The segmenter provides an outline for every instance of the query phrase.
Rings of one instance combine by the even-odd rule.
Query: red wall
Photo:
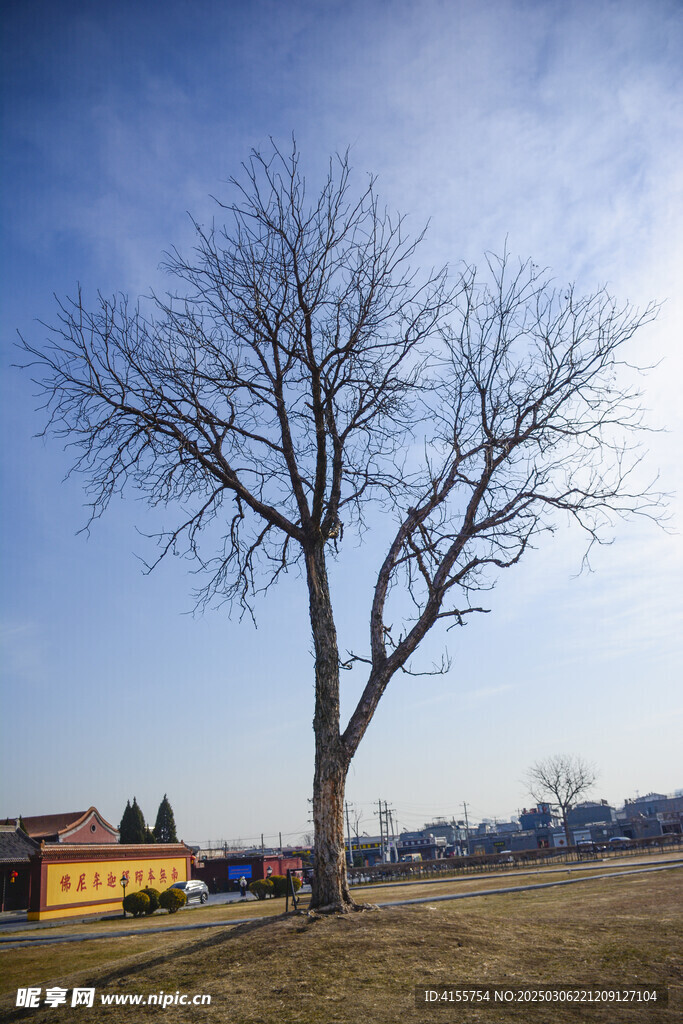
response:
[[[214,880],[218,881],[221,887],[238,888],[237,883],[229,879],[229,868],[239,864],[252,865],[252,880],[266,878],[267,867],[272,867],[272,874],[285,875],[288,869],[301,872],[303,865],[300,857],[292,858],[272,856],[244,856],[246,857],[216,858],[206,859],[201,866],[193,866],[191,875],[208,883]]]
[[[64,837],[62,841],[69,844],[89,843],[108,844],[117,842],[117,837],[101,826],[96,817],[93,816],[91,820],[84,823],[81,827],[74,831],[69,833],[68,837]]]

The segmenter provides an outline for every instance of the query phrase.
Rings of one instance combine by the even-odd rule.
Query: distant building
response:
[[[458,839],[458,831],[455,822],[448,822],[443,819],[439,819],[432,823],[426,823],[422,831],[426,833],[430,833],[436,837],[445,838],[447,847],[454,847]]]
[[[683,796],[678,795],[668,796],[661,794],[651,793],[645,796],[625,801],[624,807],[616,813],[619,826],[624,835],[632,835],[645,838],[647,834],[681,834],[683,830]],[[661,831],[657,833],[653,822],[658,822]],[[644,821],[651,822],[645,827]]]
[[[87,811],[67,812],[22,818],[24,828],[29,837],[38,842],[79,844],[84,843],[102,844],[119,842],[119,831],[104,819],[95,807],[90,807]]]
[[[637,814],[643,814],[649,816],[653,816],[665,809],[671,800],[675,801],[680,804],[679,809],[683,809],[683,799],[671,798],[664,794],[650,793],[648,795],[625,801],[624,808],[625,812],[633,811]]]
[[[564,828],[560,828],[551,830],[549,837],[550,845],[554,848],[567,848],[573,844],[567,842],[567,836]]]
[[[302,874],[303,864],[301,858],[281,856],[277,854],[255,854],[236,851],[226,857],[216,857],[196,862],[192,868],[192,877],[205,881],[212,892],[238,890],[239,880],[243,875],[248,881],[264,879],[270,875],[286,875],[288,869],[299,874]]]
[[[554,828],[560,826],[560,818],[553,810],[551,804],[540,804],[529,810],[525,809],[521,812],[519,820],[522,831]]]
[[[474,836],[477,837],[485,835],[494,835],[498,833],[495,825],[491,819],[483,819],[474,829]]]
[[[441,835],[434,835],[432,831],[423,830],[401,833],[398,839],[397,846],[399,859],[412,854],[420,854],[423,860],[441,859],[445,856],[447,844],[445,836]]]
[[[648,817],[644,815],[638,815],[618,824],[615,834],[620,835],[636,840],[655,838],[663,834],[662,822],[656,817]]]
[[[29,906],[31,875],[31,857],[37,853],[40,848],[39,844],[30,838],[15,825],[0,825],[0,911],[23,910]]]
[[[352,864],[362,866],[373,866],[378,863],[382,863],[382,838],[379,836],[373,836],[364,835],[360,836],[351,836]],[[348,837],[345,841],[345,849],[348,857],[349,849]],[[386,851],[386,838],[384,844]]]
[[[464,821],[455,821],[448,822],[442,818],[433,822],[425,824],[423,831],[438,837],[445,838],[446,842],[445,855],[450,856],[467,854],[467,848],[468,833]]]
[[[548,848],[550,845],[550,832],[538,833],[534,830],[524,830],[510,835],[508,848],[513,852],[521,852],[527,850],[533,850],[541,848]]]
[[[521,831],[522,829],[520,822],[516,819],[512,819],[508,822],[496,822],[495,827],[497,834],[507,834]]]
[[[665,811],[657,815],[658,819],[662,826],[662,830],[663,834],[677,834],[679,835],[683,833],[683,812],[679,811]]]
[[[508,836],[502,836],[495,833],[488,834],[477,834],[471,837],[470,842],[470,853],[472,856],[491,855],[503,852],[511,849]]]
[[[648,795],[625,801],[623,811],[619,813],[624,815],[628,818],[633,815],[643,815],[649,817],[655,817],[661,814],[683,814],[683,796],[668,796],[653,793]]]
[[[572,829],[579,828],[592,824],[616,822],[617,818],[615,809],[604,800],[599,802],[593,802],[589,801],[578,804],[569,811],[567,816],[568,824]]]

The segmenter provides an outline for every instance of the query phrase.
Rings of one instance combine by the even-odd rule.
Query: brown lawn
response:
[[[13,993],[17,984],[95,985],[97,1009],[62,1007],[32,1011],[16,1010],[12,996],[0,1002],[6,1020],[73,1022],[81,1020],[136,1022],[152,1017],[175,1022],[219,1022],[223,1024],[301,1024],[428,1022],[528,1021],[532,1024],[581,1021],[663,1024],[683,1020],[683,873],[680,869],[630,878],[593,880],[577,886],[320,918],[294,916],[263,919],[246,925],[212,931],[105,940],[1,953],[3,965],[11,966]],[[669,988],[669,1005],[590,1006],[542,1005],[416,1006],[414,991],[419,984],[439,988],[457,985],[572,985],[625,988],[648,983]],[[102,995],[162,993],[210,994],[211,1006],[134,1007],[98,1005]]]

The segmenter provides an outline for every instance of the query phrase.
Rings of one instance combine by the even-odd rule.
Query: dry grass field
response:
[[[227,1024],[357,1024],[527,1021],[533,1024],[580,1021],[669,1024],[683,1020],[683,870],[674,870],[625,878],[599,879],[569,887],[320,918],[306,916],[268,917],[232,928],[109,939],[3,952],[2,1019],[44,1022],[108,1021],[137,1022],[153,1017],[170,1021]],[[625,988],[648,983],[669,988],[669,1005],[594,1006],[541,1005],[415,1006],[415,986],[494,985],[514,986],[563,984]],[[95,1009],[68,1006],[27,1011],[14,1007],[17,985],[96,986]],[[211,994],[211,1006],[99,1006],[101,995],[161,993]]]
[[[634,858],[615,857],[591,864],[535,867],[525,871],[516,868],[490,874],[454,875],[435,880],[413,881],[408,885],[385,883],[353,887],[356,901],[378,903],[437,896],[453,893],[464,893],[550,882],[613,872],[634,871],[675,861],[675,856]],[[259,902],[248,900],[225,904],[218,903],[202,907],[195,905],[172,918],[161,912],[149,917],[133,918],[129,915],[124,919],[120,913],[82,920],[51,921],[40,926],[41,937],[50,938],[79,935],[110,933],[113,938],[123,930],[143,934],[151,929],[178,926],[201,922],[220,922],[282,915],[284,904],[280,901]],[[28,924],[3,931],[0,924],[0,936],[22,938],[38,937],[36,926]],[[7,990],[6,977],[0,976],[0,993]],[[302,909],[307,909],[307,895],[300,896]]]

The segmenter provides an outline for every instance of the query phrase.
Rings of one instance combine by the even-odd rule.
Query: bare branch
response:
[[[552,756],[537,762],[529,768],[526,774],[526,782],[529,792],[537,803],[541,804],[549,800],[560,808],[568,846],[573,844],[567,816],[578,799],[592,788],[598,777],[598,773],[594,765],[579,757],[561,754]]]
[[[625,383],[625,362],[620,352],[634,333],[657,315],[653,304],[642,313],[620,306],[603,291],[582,298],[570,287],[561,293],[531,261],[512,268],[506,255],[487,258],[489,280],[479,284],[475,270],[465,269],[460,280],[458,307],[440,330],[442,344],[424,403],[423,460],[395,492],[399,516],[396,534],[377,576],[370,623],[372,666],[368,683],[343,737],[350,750],[355,750],[392,675],[405,664],[437,621],[450,617],[461,623],[463,612],[449,602],[458,591],[468,599],[473,592],[494,587],[497,572],[515,565],[540,535],[557,529],[556,512],[567,513],[588,536],[586,559],[593,543],[606,543],[615,518],[643,515],[658,519],[663,497],[651,488],[630,485],[643,454],[627,437],[642,428],[640,390]],[[401,594],[409,594],[415,615],[405,620],[399,644],[387,645],[386,617],[395,622]]]
[[[341,849],[344,774],[387,686],[397,671],[423,676],[448,672],[449,658],[423,672],[412,661],[428,632],[440,622],[448,629],[485,610],[476,595],[493,587],[501,571],[516,566],[530,547],[568,518],[587,534],[587,547],[609,541],[616,520],[641,515],[659,519],[662,496],[640,482],[642,403],[627,355],[628,342],[658,311],[620,306],[603,289],[583,297],[571,286],[561,289],[535,264],[487,254],[483,276],[466,266],[452,285],[443,269],[419,276],[411,264],[423,235],[408,239],[404,220],[380,206],[373,178],[359,194],[353,194],[348,153],[333,159],[318,193],[309,197],[295,143],[290,152],[253,153],[219,207],[227,223],[195,228],[195,248],[189,255],[171,248],[164,261],[176,290],[131,306],[125,296],[61,302],[42,348],[21,339],[46,409],[45,433],[59,437],[75,456],[72,470],[85,478],[92,524],[116,495],[133,487],[153,507],[166,507],[177,525],[155,536],[160,549],[148,570],[171,552],[191,558],[199,584],[197,602],[224,601],[251,615],[254,599],[294,566],[306,577],[315,661],[315,773],[316,903],[321,906],[348,905]],[[393,531],[370,596],[368,654],[341,659],[327,570],[329,556],[341,558],[348,536],[363,537],[381,518]],[[366,666],[366,687],[343,733],[340,726],[340,669]]]

